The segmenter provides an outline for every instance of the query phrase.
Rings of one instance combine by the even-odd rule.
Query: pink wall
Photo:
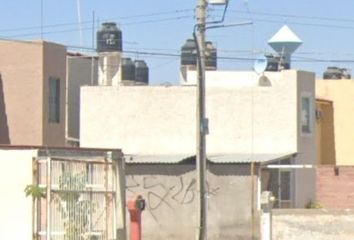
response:
[[[354,208],[354,166],[331,166],[318,166],[316,172],[316,200],[326,208],[337,208],[341,209],[346,208]]]

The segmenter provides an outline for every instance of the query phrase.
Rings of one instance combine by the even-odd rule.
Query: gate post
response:
[[[275,199],[272,195],[272,193],[268,191],[264,191],[261,195],[261,240],[272,240],[272,209],[273,203]]]

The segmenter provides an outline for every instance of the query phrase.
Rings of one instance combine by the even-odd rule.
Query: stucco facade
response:
[[[82,106],[81,111],[81,132],[80,136],[81,146],[88,147],[105,147],[124,146],[125,153],[132,154],[172,154],[195,153],[195,118],[196,114],[195,99],[196,90],[194,86],[178,86],[166,87],[162,86],[150,87],[99,87],[83,87],[81,97]],[[255,85],[258,81],[258,76],[251,72],[246,73],[229,72],[234,78],[234,82],[241,82],[238,86],[210,86],[207,80],[206,101],[206,114],[209,119],[209,128],[210,132],[207,138],[208,154],[247,153],[290,153],[298,151],[298,107],[300,95],[298,88],[299,79],[309,75],[311,79],[312,74],[293,71],[286,71],[279,73],[269,73],[269,78],[273,86],[265,87]],[[313,91],[313,86],[309,85],[307,93]],[[106,133],[104,138],[99,137],[102,133]],[[249,80],[249,86],[242,85]]]
[[[289,204],[280,206],[302,207],[315,198],[315,178],[313,170],[289,170],[288,174],[262,174],[268,170],[261,171],[257,163],[254,180],[250,171],[251,163],[261,156],[288,155],[286,160],[292,164],[315,164],[316,158],[314,111],[314,73],[291,70],[279,72],[266,72],[264,77],[251,72],[220,72],[219,83],[216,72],[206,76],[206,115],[209,120],[209,133],[207,137],[207,155],[211,162],[208,166],[208,179],[210,191],[208,195],[209,239],[249,239],[253,235],[257,236],[258,226],[252,216],[252,203],[259,204],[259,191],[267,186],[263,185],[263,179],[279,189],[280,183],[273,183],[282,176],[289,177],[284,190],[289,193]],[[145,239],[192,239],[197,231],[195,218],[196,200],[190,198],[196,194],[194,163],[189,165],[176,161],[196,154],[196,89],[194,84],[184,86],[108,87],[109,86],[81,87],[81,96],[80,144],[85,147],[112,147],[121,146],[126,154],[127,184],[127,197],[141,194],[147,199],[147,211],[142,214],[147,223],[143,230]],[[215,162],[217,156],[227,156],[223,161]],[[176,228],[185,230],[176,233]],[[257,210],[253,209],[253,216],[257,214]],[[270,157],[266,160],[274,160]]]
[[[321,140],[322,144],[320,145],[322,149],[333,149],[335,153],[335,159],[330,160],[320,159],[320,163],[333,163],[337,165],[354,165],[354,150],[353,146],[354,140],[354,131],[353,127],[354,119],[354,80],[316,80],[316,97],[322,99],[327,100],[332,102],[332,114],[334,115],[327,115],[331,112],[323,112],[320,121],[330,121],[331,117],[333,120],[333,125],[322,129],[323,131],[327,131],[327,136],[332,130],[334,133],[334,150],[333,147],[333,142],[329,142],[322,138]]]
[[[65,111],[66,47],[59,45],[41,41],[35,42],[13,41],[0,41],[0,70],[1,76],[0,93],[0,120],[1,124],[0,129],[0,143],[4,144],[27,145],[65,146]],[[60,88],[59,93],[59,118],[57,123],[49,122],[49,78],[58,79]]]
[[[3,194],[0,200],[1,206],[0,222],[1,228],[1,239],[19,239],[28,240],[32,239],[32,199],[25,197],[24,189],[27,185],[32,183],[32,158],[37,155],[37,150],[24,150],[20,151],[14,150],[0,150],[0,162],[2,166],[0,177],[0,190]],[[16,178],[13,178],[15,174]]]
[[[195,165],[194,161],[188,163],[170,164],[130,164],[126,166],[127,197],[130,198],[140,193],[146,201],[146,208],[142,215],[142,239],[151,240],[160,240],[167,239],[171,240],[186,239],[194,239],[197,229],[197,213],[196,215],[198,193],[197,188]],[[259,227],[258,214],[256,208],[256,198],[254,193],[253,212],[252,209],[252,192],[256,187],[256,175],[253,182],[250,173],[250,164],[233,165],[227,164],[210,164],[208,168],[208,233],[208,239],[218,240],[225,239],[252,239],[252,235],[256,240],[259,235]],[[254,185],[254,189],[252,187],[252,182]]]
[[[80,87],[83,86],[97,85],[97,80],[98,76],[97,71],[97,58],[93,57],[85,56],[81,55],[69,54],[67,57],[67,128],[66,132],[67,140],[78,143],[79,138],[80,112]]]
[[[253,72],[221,72],[219,84],[215,76],[206,75],[206,115],[209,120],[209,133],[207,137],[207,155],[212,156],[226,154],[243,154],[250,162],[256,155],[273,154],[297,154],[292,163],[299,164],[315,164],[316,158],[314,111],[314,73],[291,70],[279,72],[266,72],[261,81],[268,83],[259,85],[259,76]],[[195,154],[196,115],[195,98],[196,90],[194,85],[166,87],[162,86],[148,87],[82,87],[81,92],[81,116],[80,137],[81,147],[112,147],[121,146],[126,154],[159,156],[178,155],[191,156]],[[314,172],[310,170],[305,171],[295,170],[291,174],[293,179],[291,189],[294,200],[293,206],[303,207],[310,199],[314,199]],[[308,112],[304,113],[301,104],[304,97],[308,99]],[[308,132],[304,133],[302,127],[302,121],[308,122]],[[160,162],[159,158],[155,157],[151,162]]]

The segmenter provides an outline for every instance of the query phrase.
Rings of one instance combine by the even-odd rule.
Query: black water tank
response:
[[[122,51],[122,34],[121,30],[119,30],[115,22],[107,22],[106,23],[102,23],[102,27],[101,28],[97,33],[97,52],[113,52]]]
[[[122,80],[135,80],[135,66],[133,61],[129,58],[122,58],[121,61],[121,68]]]
[[[196,45],[194,39],[187,39],[185,44],[182,46],[181,51],[181,65],[191,65],[196,66],[197,64],[197,50]],[[205,63],[206,67],[213,68],[217,69],[217,50],[210,41],[206,41],[205,43],[206,57]]]
[[[149,81],[149,69],[145,61],[143,60],[135,60],[135,81],[137,82],[144,83],[148,85]]]
[[[217,49],[213,46],[212,42],[208,41],[206,43],[206,54],[207,54],[205,63],[206,67],[213,68],[217,69]]]
[[[265,71],[279,71],[287,69],[290,69],[290,67],[289,63],[286,63],[284,57],[275,56],[271,54],[268,54],[264,56],[267,58],[267,66]]]
[[[187,39],[185,44],[182,46],[181,51],[181,65],[197,65],[196,58],[197,60],[197,53],[195,41],[192,39]]]
[[[279,66],[279,62],[276,58],[276,57],[271,54],[267,55],[264,56],[267,58],[267,64],[265,72],[266,71],[274,71],[274,72],[278,71]]]

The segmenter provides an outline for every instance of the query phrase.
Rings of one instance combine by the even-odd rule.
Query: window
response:
[[[312,108],[311,104],[311,100],[310,96],[303,96],[301,99],[301,129],[303,133],[311,133],[312,131],[312,116],[311,112]]]
[[[60,119],[60,79],[58,78],[50,77],[49,80],[49,122],[54,123],[59,123]]]
[[[276,208],[288,208],[292,207],[293,203],[292,199],[294,199],[293,194],[292,172],[288,169],[284,168],[275,168],[271,169],[262,169],[261,174],[261,191],[271,191],[273,195],[277,200],[272,207]],[[281,160],[272,164],[276,165],[291,165],[292,163],[291,158]]]

